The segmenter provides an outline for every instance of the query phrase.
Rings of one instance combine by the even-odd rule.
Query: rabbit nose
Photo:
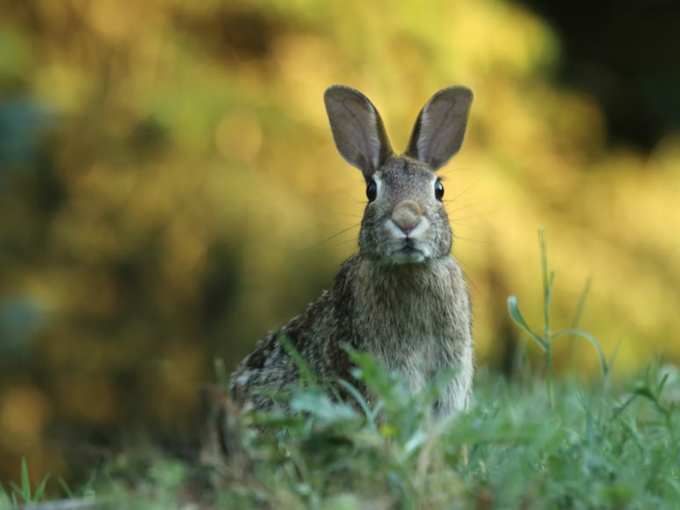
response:
[[[415,201],[407,200],[398,204],[393,211],[391,219],[407,236],[417,225],[419,223],[422,216],[422,211],[419,205]]]

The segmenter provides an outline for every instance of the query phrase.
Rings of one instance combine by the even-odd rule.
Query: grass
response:
[[[8,484],[11,489],[9,496],[0,485],[0,509],[3,505],[10,505],[17,506],[20,504],[27,504],[36,503],[40,501],[44,493],[46,485],[50,475],[46,474],[33,492],[30,481],[28,469],[25,459],[22,459],[21,470],[21,487],[12,482]]]
[[[177,461],[160,458],[135,475],[134,494],[108,472],[100,473],[96,491],[99,498],[121,498],[121,508],[182,508],[188,499],[197,498],[218,508],[253,509],[261,508],[338,510],[361,509],[675,509],[680,508],[680,457],[677,402],[680,397],[680,372],[656,362],[625,384],[609,381],[614,357],[606,358],[596,339],[578,328],[578,319],[568,330],[552,332],[550,306],[555,272],[548,270],[544,235],[541,231],[545,318],[541,335],[523,320],[515,297],[509,299],[510,316],[545,352],[546,376],[510,381],[481,369],[476,377],[475,404],[468,414],[444,423],[432,422],[428,411],[451,374],[443,374],[419,395],[411,396],[399,376],[388,373],[369,356],[350,351],[357,367],[354,375],[368,384],[379,397],[376,402],[364,402],[353,389],[352,380],[342,383],[360,402],[358,408],[334,400],[320,383],[294,389],[289,397],[292,413],[274,412],[246,415],[238,423],[259,425],[265,432],[257,433],[245,426],[234,430],[243,433],[238,465],[229,460],[205,466],[200,472]],[[551,371],[551,346],[555,339],[580,336],[590,341],[601,361],[602,381],[586,388],[572,381],[554,380]],[[13,497],[34,501],[44,484],[32,493],[26,477],[21,487],[6,487],[4,495],[0,489],[0,509],[9,508]],[[467,445],[469,458],[467,466],[462,463],[461,446]],[[187,485],[199,478],[204,483],[188,493]],[[577,307],[579,316],[585,304],[587,289]],[[382,414],[387,418],[383,424],[376,417]]]

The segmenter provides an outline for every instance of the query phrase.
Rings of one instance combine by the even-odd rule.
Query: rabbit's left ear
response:
[[[452,156],[458,153],[463,143],[470,109],[473,99],[473,93],[469,88],[462,86],[454,86],[442,90],[434,95],[425,105],[418,116],[411,136],[406,155],[427,163],[433,170],[437,170],[446,164]]]

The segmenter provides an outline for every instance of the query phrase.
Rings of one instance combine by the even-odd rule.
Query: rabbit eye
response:
[[[437,200],[441,201],[444,195],[444,188],[441,182],[442,181],[437,181],[435,185],[435,196]]]
[[[369,202],[371,202],[375,200],[377,195],[377,186],[375,182],[376,181],[371,180],[370,181],[367,186],[366,193]]]

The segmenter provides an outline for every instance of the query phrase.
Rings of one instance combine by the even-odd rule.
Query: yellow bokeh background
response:
[[[417,112],[436,90],[464,83],[476,93],[464,149],[443,171],[456,240],[454,250],[471,282],[479,365],[498,365],[515,330],[507,324],[507,295],[517,294],[525,319],[538,329],[542,319],[538,226],[547,230],[550,267],[557,269],[554,322],[568,327],[585,282],[592,276],[591,291],[582,324],[600,340],[607,354],[621,340],[616,369],[621,374],[646,364],[657,351],[677,359],[680,303],[680,171],[680,133],[663,138],[649,155],[606,144],[606,121],[599,105],[586,95],[557,86],[552,77],[560,58],[560,42],[543,20],[507,0],[414,1],[342,0],[145,1],[83,0],[16,2],[0,0],[0,101],[29,100],[47,115],[34,151],[42,156],[18,163],[1,177],[0,226],[4,247],[0,300],[29,302],[41,318],[20,345],[5,333],[0,338],[0,478],[14,473],[23,455],[34,473],[67,473],[65,447],[50,434],[62,422],[86,439],[91,429],[107,432],[139,420],[140,427],[179,427],[195,405],[190,387],[213,377],[211,358],[221,356],[229,369],[268,331],[284,323],[329,285],[339,264],[354,251],[365,197],[362,176],[341,159],[333,144],[322,99],[325,88],[338,82],[363,91],[380,110],[395,149],[404,148]],[[557,349],[557,369],[596,374],[598,360],[586,344],[563,345]]]

